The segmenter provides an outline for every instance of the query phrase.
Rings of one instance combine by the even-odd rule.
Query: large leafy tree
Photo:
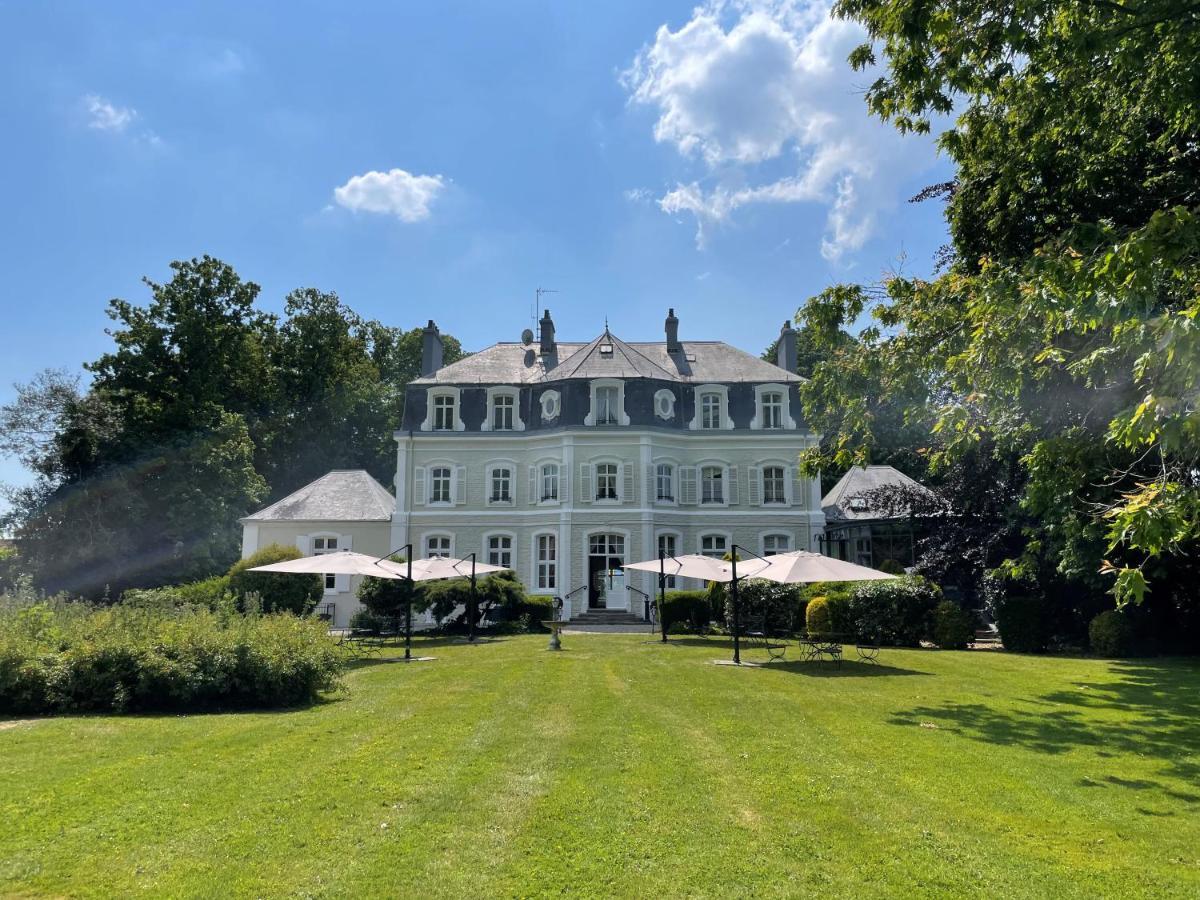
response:
[[[949,270],[936,279],[894,278],[878,289],[839,285],[810,300],[801,314],[817,339],[832,344],[839,329],[867,314],[874,320],[861,336],[863,351],[819,365],[806,391],[807,408],[830,437],[826,446],[806,459],[810,467],[848,464],[870,456],[883,411],[929,433],[927,456],[936,474],[983,452],[1017,460],[1024,543],[1004,567],[1013,578],[1033,579],[1050,567],[1062,577],[1088,581],[1104,566],[1118,602],[1140,601],[1154,582],[1173,600],[1185,603],[1200,537],[1200,210],[1200,5],[1194,2],[1082,0],[977,0],[840,0],[837,12],[865,24],[870,40],[851,55],[855,66],[883,65],[883,73],[867,92],[869,109],[906,131],[946,126],[938,141],[957,167],[956,179],[931,191],[944,197],[953,245]]]

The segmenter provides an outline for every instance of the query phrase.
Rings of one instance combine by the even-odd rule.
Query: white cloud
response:
[[[712,227],[728,220],[739,209],[753,204],[814,203],[826,208],[826,229],[820,252],[832,262],[863,245],[873,232],[878,216],[898,201],[896,183],[928,167],[935,161],[930,138],[902,137],[889,125],[868,117],[861,89],[873,76],[852,71],[845,58],[866,36],[858,24],[830,17],[828,1],[816,0],[709,0],[676,32],[663,24],[622,78],[633,102],[656,109],[655,138],[702,165],[705,178],[678,185],[658,200],[665,213],[691,215],[697,223],[697,241],[702,247]],[[795,159],[795,172],[779,176],[778,167]]]
[[[624,195],[625,199],[633,203],[645,203],[651,201],[654,196],[654,192],[648,188],[638,187],[625,190]]]
[[[106,131],[122,132],[137,118],[138,114],[135,109],[116,106],[99,95],[91,94],[84,97],[84,103],[88,116],[88,127]]]
[[[334,189],[334,197],[337,204],[351,210],[394,215],[402,221],[412,223],[427,219],[430,214],[430,206],[448,183],[441,175],[415,175],[398,168],[386,172],[372,171],[352,177],[343,185]]]

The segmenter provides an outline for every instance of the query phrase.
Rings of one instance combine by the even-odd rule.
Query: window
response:
[[[505,535],[493,535],[488,538],[487,551],[487,562],[491,565],[501,566],[507,568],[512,568],[512,548],[513,540],[511,536]]]
[[[724,472],[721,466],[704,466],[701,470],[701,503],[706,504],[724,504],[723,478]]]
[[[312,543],[313,555],[317,556],[339,551],[339,538],[335,536],[327,536],[325,537],[314,537]],[[337,587],[337,576],[333,574],[324,574],[324,588],[325,592],[336,591]]]
[[[618,415],[619,393],[618,388],[611,386],[601,386],[596,389],[596,417],[595,424],[602,425],[618,425]]]
[[[761,394],[762,420],[762,429],[781,429],[783,425],[783,396],[780,392],[771,391]]]
[[[512,469],[506,466],[496,466],[491,471],[491,491],[489,503],[512,503]]]
[[[768,534],[763,537],[763,556],[766,557],[790,551],[791,547],[791,542],[790,535],[786,534]]]
[[[780,466],[767,466],[762,469],[763,491],[763,504],[782,504],[786,503],[784,468]]]
[[[455,427],[455,419],[456,397],[448,395],[436,395],[433,399],[433,430],[442,431],[452,431]]]
[[[657,539],[658,549],[660,556],[672,557],[677,555],[677,537],[673,534],[660,534]],[[665,579],[665,585],[666,589],[676,589],[676,578],[672,575],[667,575]]]
[[[855,511],[866,511],[868,508],[868,504],[866,498],[861,496],[851,497],[849,502],[850,508]]]
[[[554,463],[543,464],[541,471],[541,501],[557,501],[559,497],[559,466]]]
[[[426,557],[438,557],[447,558],[451,556],[451,538],[447,535],[434,535],[426,537]]]
[[[601,463],[596,465],[596,500],[618,500],[617,485],[617,465],[613,463]]]
[[[514,417],[515,399],[512,395],[504,394],[498,394],[493,399],[492,422],[492,429],[496,431],[508,431],[514,429]]]
[[[719,429],[721,425],[721,395],[715,392],[706,392],[701,395],[700,401],[701,415],[701,429]]]
[[[557,569],[556,536],[552,534],[541,534],[536,536],[535,542],[536,546],[536,575],[535,582],[538,590],[552,590],[557,588]]]
[[[543,419],[549,421],[556,419],[558,416],[560,408],[560,396],[558,391],[550,390],[541,395],[540,401]]]
[[[661,463],[656,466],[656,499],[660,501],[671,502],[675,501],[674,486],[674,466],[668,463]]]
[[[452,503],[451,484],[451,468],[443,466],[436,466],[430,469],[430,503]]]
[[[668,420],[674,417],[675,395],[669,390],[664,389],[656,392],[655,397],[655,412],[658,417],[665,420]]]
[[[701,547],[700,551],[701,555],[719,559],[724,557],[727,552],[727,540],[724,535],[716,534],[710,534],[701,536]]]

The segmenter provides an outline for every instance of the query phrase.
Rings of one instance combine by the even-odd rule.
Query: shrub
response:
[[[1089,641],[1092,651],[1101,657],[1120,657],[1129,655],[1132,649],[1134,631],[1126,616],[1114,609],[1103,612],[1093,618],[1089,626]]]
[[[761,619],[765,629],[772,631],[790,631],[795,629],[798,623],[804,623],[803,610],[798,613],[800,592],[795,585],[788,585],[762,580],[751,580],[739,584],[739,611],[742,622],[752,619]],[[725,622],[729,627],[732,623],[732,601],[730,592],[725,590],[723,611]]]
[[[1003,647],[1012,652],[1035,653],[1045,650],[1049,637],[1049,630],[1042,601],[1039,597],[1028,595],[1015,595],[1000,597],[995,604],[995,616]]]
[[[878,570],[886,574],[901,576],[905,574],[904,567],[896,560],[892,558],[887,558],[878,566]]]
[[[339,648],[330,640],[322,623],[286,615],[224,617],[203,609],[164,610],[117,605],[106,609],[50,599],[21,609],[0,607],[0,713],[34,713],[84,711],[191,710],[289,706],[314,701],[321,691],[334,687],[343,662]]]
[[[809,601],[806,608],[806,627],[809,634],[820,635],[834,632],[833,623],[833,615],[828,598],[823,596],[816,596]]]
[[[708,592],[704,590],[672,590],[666,592],[661,617],[661,627],[669,633],[675,630],[684,630],[694,633],[704,633],[711,621],[711,615]]]
[[[955,602],[943,599],[935,608],[933,617],[932,640],[941,649],[965,649],[974,636],[974,621],[972,616],[965,611]]]
[[[303,556],[297,548],[277,544],[270,544],[250,556],[235,563],[228,572],[228,588],[241,599],[252,592],[259,596],[264,613],[290,612],[300,616],[307,615],[314,607],[323,594],[323,583],[320,575],[307,576],[299,574],[257,572],[247,571],[254,567],[299,558]]]
[[[352,615],[349,621],[349,628],[369,632],[376,634],[386,631],[394,624],[393,620],[384,618],[368,609],[360,609]]]
[[[920,576],[906,576],[892,580],[862,582],[855,587],[848,602],[848,628],[843,630],[857,638],[872,640],[884,645],[901,646],[919,646],[921,639],[929,635],[932,614],[941,597],[940,589]]]
[[[230,601],[235,597],[229,586],[229,576],[216,576],[200,581],[148,589],[128,589],[121,595],[120,603],[127,607],[165,610],[191,607],[216,611],[230,605]]]

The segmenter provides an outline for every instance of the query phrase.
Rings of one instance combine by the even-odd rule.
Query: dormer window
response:
[[[787,386],[780,384],[755,385],[756,408],[755,415],[750,424],[751,430],[780,430],[797,428],[796,423],[790,413],[789,393]]]
[[[860,496],[858,497],[854,497],[850,499],[849,504],[851,510],[858,511],[864,511],[868,510],[868,504],[866,498]]]
[[[616,379],[599,379],[591,382],[591,407],[584,421],[585,425],[611,426],[615,425],[626,426],[631,422],[624,410],[624,383]]]
[[[726,430],[734,428],[729,415],[729,407],[728,386],[719,384],[698,385],[695,390],[694,416],[689,426],[691,430]]]
[[[520,416],[517,388],[505,386],[487,388],[487,416],[482,426],[482,431],[523,431],[525,426]]]
[[[762,421],[764,430],[775,430],[783,428],[783,402],[782,393],[772,391],[762,393]]]
[[[721,395],[714,392],[706,392],[700,395],[701,419],[701,428],[707,430],[721,428]]]
[[[617,416],[618,404],[618,391],[616,387],[607,386],[598,388],[596,394],[596,424],[603,425],[615,425],[619,422]]]
[[[614,348],[612,343],[602,343],[598,345],[598,349],[602,357],[613,357]]]
[[[461,418],[459,388],[440,386],[428,390],[427,397],[426,416],[420,427],[420,431],[463,431],[465,427]]]
[[[433,416],[433,430],[440,431],[454,431],[454,426],[456,406],[456,397],[442,395],[434,397]]]

